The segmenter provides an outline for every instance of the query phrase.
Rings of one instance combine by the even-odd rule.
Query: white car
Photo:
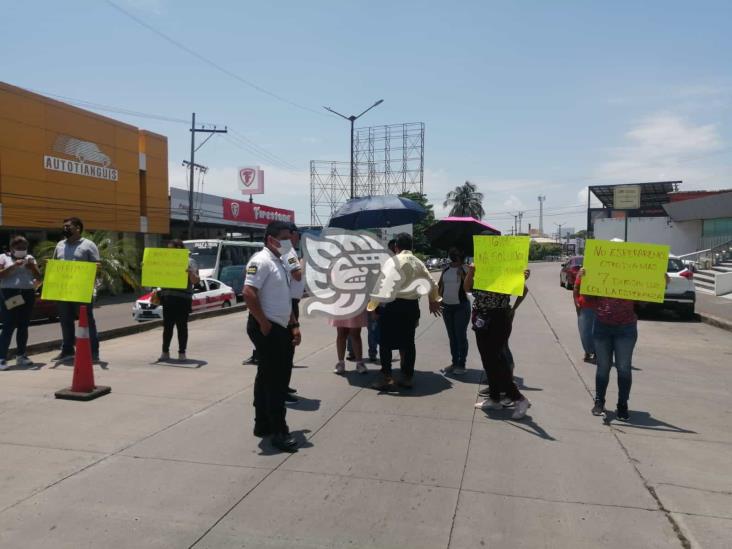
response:
[[[219,308],[229,307],[236,302],[236,296],[233,288],[219,281],[212,278],[202,278],[199,283],[194,286],[194,292],[192,302],[192,313]],[[156,305],[150,302],[152,292],[151,292],[140,297],[134,304],[132,313],[135,320],[140,321],[157,319],[161,319],[163,315],[163,309],[162,305]]]
[[[676,311],[682,317],[688,319],[693,319],[695,314],[695,306],[696,296],[695,287],[693,281],[693,272],[692,268],[686,265],[681,259],[676,256],[670,255],[668,261],[667,274],[669,281],[666,290],[663,304],[645,304],[644,308],[652,310],[655,309],[668,309]]]

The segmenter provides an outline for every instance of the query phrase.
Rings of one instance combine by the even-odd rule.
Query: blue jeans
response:
[[[596,398],[604,402],[609,379],[610,369],[614,360],[617,370],[618,389],[619,393],[618,400],[618,405],[627,405],[632,383],[632,372],[631,368],[633,351],[637,340],[637,323],[616,326],[605,324],[596,320],[593,329],[595,350],[597,359],[596,382]]]
[[[16,334],[17,352],[17,356],[25,356],[28,338],[28,329],[35,299],[35,292],[31,289],[26,290],[4,289],[0,295],[0,306],[2,309],[2,331],[0,334],[0,360],[6,360],[8,351],[14,331]],[[25,303],[8,310],[5,305],[5,300],[16,295],[22,295]]]
[[[465,302],[453,305],[443,305],[442,313],[449,340],[452,360],[452,366],[460,368],[465,368],[468,351],[468,345],[467,329],[470,322],[471,314],[470,302],[466,301]]]
[[[62,333],[62,353],[68,355],[74,354],[75,350],[75,324],[78,314],[80,303],[64,302],[58,302],[58,310]],[[96,359],[99,355],[99,343],[95,321],[93,313],[93,303],[83,304],[87,306],[89,333],[92,356]]]
[[[586,354],[595,354],[595,347],[593,335],[593,327],[595,320],[595,310],[591,308],[580,308],[578,315],[578,328],[583,349]]]

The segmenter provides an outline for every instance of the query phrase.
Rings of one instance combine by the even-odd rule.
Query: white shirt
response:
[[[286,328],[289,323],[292,307],[289,284],[289,277],[280,258],[275,255],[269,249],[265,248],[252,256],[247,265],[246,272],[245,285],[251,286],[257,289],[260,302],[264,315],[269,321]]]
[[[462,267],[449,267],[444,272],[442,277],[443,291],[443,303],[447,305],[456,305],[460,303],[460,299],[461,273]]]
[[[282,256],[281,259],[285,268],[290,275],[290,295],[292,299],[301,299],[304,293],[305,285],[304,273],[300,281],[297,280],[292,277],[292,273],[298,270],[303,270],[296,250],[292,249],[286,256]]]
[[[34,289],[33,281],[34,277],[33,273],[24,265],[22,266],[14,267],[16,258],[12,257],[7,254],[0,254],[0,266],[3,270],[12,268],[5,277],[0,278],[0,288],[7,289]],[[34,258],[29,254],[25,256],[26,264],[34,262]]]

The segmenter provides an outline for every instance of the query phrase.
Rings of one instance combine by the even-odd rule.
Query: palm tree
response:
[[[84,233],[83,237],[93,241],[97,246],[100,256],[100,266],[97,277],[97,288],[102,291],[107,291],[112,294],[122,293],[126,285],[135,289],[140,289],[139,275],[140,263],[140,255],[134,241],[126,238],[113,239],[111,233],[104,231],[97,231],[92,233]],[[42,273],[45,269],[46,260],[51,259],[57,242],[44,241],[35,246],[34,254],[37,259]]]
[[[485,212],[482,206],[483,193],[478,192],[476,185],[466,180],[464,184],[447,193],[446,198],[443,204],[444,207],[451,206],[450,216],[463,217],[472,217],[476,219],[482,219]]]

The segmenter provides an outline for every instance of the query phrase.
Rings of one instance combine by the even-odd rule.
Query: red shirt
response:
[[[634,301],[613,298],[597,297],[596,316],[597,320],[605,324],[618,326],[621,325],[633,324],[637,322],[637,316],[635,312],[635,305]]]
[[[582,278],[578,275],[575,280],[573,291],[573,295],[575,306],[578,308],[595,308],[596,304],[596,298],[589,296],[582,295],[580,292],[581,282]]]

